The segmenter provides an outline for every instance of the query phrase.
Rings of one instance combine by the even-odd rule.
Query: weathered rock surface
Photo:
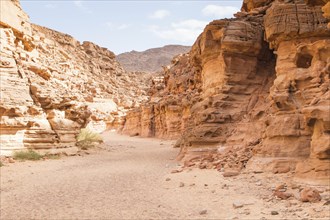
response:
[[[142,107],[128,113],[123,132],[132,135],[153,136],[165,138],[179,138],[176,146],[182,148],[178,159],[183,159],[185,166],[196,166],[202,168],[214,168],[226,172],[238,171],[244,168],[252,172],[267,172],[280,173],[295,172],[296,180],[327,185],[330,175],[330,136],[329,132],[330,118],[329,78],[330,56],[330,33],[327,27],[328,21],[327,6],[324,1],[260,1],[248,0],[243,2],[242,11],[236,14],[236,19],[217,20],[210,23],[196,41],[189,53],[174,59],[170,68],[165,69],[163,88],[158,84],[152,88],[150,102]]]
[[[311,188],[307,187],[309,188],[304,188],[300,193],[300,200],[303,202],[317,202],[321,200],[321,197],[318,191],[318,190]]]
[[[170,64],[173,57],[180,54],[185,53],[189,51],[191,47],[187,46],[175,45],[167,45],[163,47],[150,49],[141,52],[135,51],[127,52],[116,55],[116,59],[126,70],[136,72],[144,72],[153,73],[162,71],[162,66],[166,66]]]
[[[123,117],[128,109],[138,106],[140,102],[147,99],[146,88],[147,79],[143,74],[126,72],[115,59],[115,54],[90,42],[85,42],[81,44],[71,36],[30,23],[28,17],[21,9],[18,1],[1,1],[0,44],[1,99],[0,106],[1,155],[9,155],[14,150],[24,149],[28,148],[50,153],[71,152],[77,149],[75,145],[76,141],[75,137],[80,128],[88,126],[97,131],[102,131],[110,127],[120,127],[123,122]]]

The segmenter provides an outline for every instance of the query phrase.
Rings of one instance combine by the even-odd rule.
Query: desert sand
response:
[[[173,141],[122,136],[112,132],[107,132],[103,134],[105,141],[102,149],[94,149],[89,151],[89,155],[66,157],[56,160],[18,162],[1,167],[1,219],[128,219],[328,219],[330,215],[330,205],[323,205],[329,198],[329,189],[320,188],[322,201],[317,203],[303,203],[297,200],[299,196],[299,185],[289,187],[297,198],[292,198],[288,200],[280,200],[272,196],[272,190],[278,185],[290,181],[288,175],[261,174],[251,174],[245,173],[235,177],[223,177],[220,172],[213,170],[188,169],[178,173],[170,173],[180,167],[180,163],[175,160],[178,150],[172,147]]]

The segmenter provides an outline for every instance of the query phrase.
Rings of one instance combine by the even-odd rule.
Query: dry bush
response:
[[[86,128],[82,129],[81,128],[80,132],[77,137],[77,144],[81,149],[85,150],[89,148],[94,147],[94,144],[97,143],[102,143],[103,141],[103,140],[102,136],[98,133],[92,131]]]
[[[40,160],[43,156],[36,152],[32,150],[27,150],[29,151],[18,151],[14,153],[13,158],[16,160],[20,160],[22,161],[27,160],[31,160],[35,161],[36,160]]]

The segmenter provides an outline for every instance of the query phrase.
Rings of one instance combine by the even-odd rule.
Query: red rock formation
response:
[[[300,200],[303,202],[317,202],[321,200],[321,197],[318,191],[318,190],[310,188],[304,188],[300,193]]]
[[[326,3],[322,8],[324,18],[325,17],[329,19],[330,17],[330,2]],[[330,21],[327,26],[328,28],[329,30],[330,28]]]
[[[172,66],[164,72],[165,88],[153,94],[148,106],[149,111],[139,110],[127,116],[125,128],[142,119],[141,123],[149,126],[135,126],[133,134],[146,134],[150,136],[174,138],[181,136],[176,144],[182,148],[179,157],[185,161],[185,166],[197,166],[201,168],[214,168],[235,173],[245,167],[251,172],[268,171],[275,173],[296,172],[296,179],[302,181],[311,181],[315,183],[327,183],[330,173],[330,151],[329,118],[330,114],[329,81],[330,33],[327,27],[328,19],[323,16],[321,7],[327,16],[327,7],[323,1],[308,1],[308,5],[303,1],[258,1],[248,0],[243,3],[242,12],[236,13],[237,19],[213,21],[206,27],[193,46],[189,54],[173,61]]]
[[[298,178],[308,178],[314,181],[326,182],[330,174],[329,162],[330,138],[328,131],[328,126],[330,122],[329,78],[330,46],[330,32],[326,25],[328,21],[322,15],[321,10],[321,6],[310,7],[303,4],[275,4],[266,12],[265,21],[266,37],[272,47],[276,48],[277,57],[276,74],[276,78],[271,89],[270,97],[273,103],[268,122],[268,126],[266,130],[266,135],[262,149],[264,156],[286,157],[288,165],[293,157],[299,162],[296,168]],[[283,23],[288,19],[290,22]],[[278,19],[278,23],[273,21]]]

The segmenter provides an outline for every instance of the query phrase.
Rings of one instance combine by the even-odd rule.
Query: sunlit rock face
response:
[[[53,30],[30,23],[28,15],[22,10],[18,1],[1,1],[0,40],[0,54],[1,58],[0,69],[1,75],[0,132],[1,155],[10,155],[14,150],[35,149],[42,153],[66,153],[71,154],[77,151],[76,145],[76,135],[82,127],[88,127],[92,130],[100,132],[110,128],[119,128],[123,124],[126,111],[139,105],[142,101],[147,99],[146,91],[148,80],[145,76],[139,73],[130,73],[125,71],[115,59],[114,53],[90,42],[83,42],[82,44],[70,36]]]
[[[178,158],[183,160],[186,166],[196,166],[202,168],[212,168],[238,171],[244,168],[250,172],[269,172],[278,173],[295,172],[296,180],[326,185],[330,176],[330,98],[329,90],[330,58],[329,8],[325,1],[264,1],[244,0],[241,12],[235,13],[236,19],[216,20],[207,25],[188,54],[174,58],[170,67],[164,69],[163,87],[155,82],[151,94],[151,102],[131,112],[127,116],[123,132],[132,135],[152,136],[178,139],[176,146],[181,148]]]
[[[257,152],[263,151],[266,155],[275,155],[287,157],[298,157],[299,159],[296,167],[296,174],[297,178],[303,178],[309,181],[320,182],[325,182],[328,180],[330,173],[329,161],[330,157],[330,137],[329,133],[330,117],[329,81],[330,49],[330,31],[327,27],[328,19],[323,17],[321,7],[325,4],[320,1],[308,1],[309,5],[301,4],[274,4],[267,12],[265,18],[266,39],[269,41],[271,46],[275,48],[277,53],[276,78],[272,87],[270,95],[273,102],[272,118],[269,122],[269,129],[274,131],[269,133],[265,139],[265,146]],[[283,124],[281,129],[278,124]],[[275,116],[280,114],[280,118]],[[285,20],[289,21],[284,24]]]

